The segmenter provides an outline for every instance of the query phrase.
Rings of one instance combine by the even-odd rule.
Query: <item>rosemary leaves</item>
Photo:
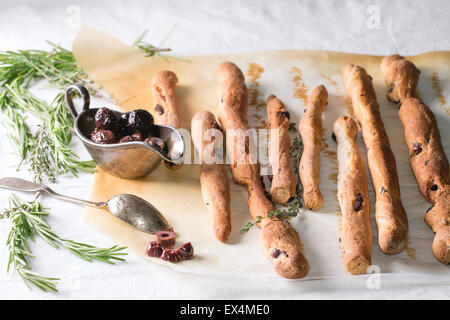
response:
[[[7,273],[13,267],[28,287],[34,286],[44,291],[57,291],[56,284],[61,279],[57,278],[43,276],[32,271],[31,265],[29,263],[29,258],[34,257],[31,252],[29,244],[29,240],[34,241],[36,235],[41,237],[49,244],[55,248],[63,247],[76,256],[87,261],[98,260],[109,264],[113,264],[117,261],[126,261],[120,257],[128,253],[122,252],[126,247],[115,246],[108,248],[99,248],[91,245],[85,244],[62,238],[53,232],[50,225],[43,219],[49,215],[48,208],[44,208],[36,198],[32,201],[28,202],[23,201],[13,194],[9,200],[9,209],[7,209],[0,215],[0,219],[9,218],[13,224],[7,240],[7,246],[9,253],[9,258],[7,268]]]

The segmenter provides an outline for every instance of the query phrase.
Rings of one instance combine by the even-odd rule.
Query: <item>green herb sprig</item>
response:
[[[169,48],[162,48],[162,47],[171,34],[177,25],[175,23],[173,26],[165,37],[160,43],[159,48],[143,40],[148,33],[148,29],[144,30],[136,39],[131,46],[141,50],[144,52],[146,57],[158,56],[159,57],[169,63],[169,57],[174,59],[183,61],[187,62],[188,60],[178,56],[165,54],[172,50]]]
[[[55,248],[63,247],[73,254],[87,261],[98,260],[109,264],[113,264],[117,261],[125,261],[121,256],[128,254],[122,251],[127,247],[113,246],[109,248],[100,248],[90,245],[77,242],[59,237],[52,229],[49,224],[43,219],[49,215],[48,208],[44,208],[36,198],[32,201],[26,202],[22,200],[13,194],[9,199],[9,208],[0,215],[0,219],[9,218],[13,224],[7,240],[7,246],[9,253],[9,258],[7,268],[8,273],[11,265],[30,289],[32,285],[44,291],[57,291],[56,284],[61,279],[52,277],[46,277],[32,271],[29,259],[34,257],[30,249],[29,240],[34,241],[36,235],[42,238],[48,243]]]
[[[18,170],[24,162],[29,163],[29,169],[33,174],[35,181],[42,182],[45,178],[54,183],[57,175],[70,173],[77,177],[78,171],[95,172],[95,163],[91,161],[80,161],[75,153],[69,148],[72,138],[72,131],[73,121],[64,103],[63,94],[59,93],[51,104],[37,98],[27,90],[30,86],[38,81],[44,80],[48,81],[48,86],[63,89],[68,85],[77,82],[82,82],[94,91],[98,89],[77,66],[76,60],[71,52],[55,44],[48,42],[51,46],[50,51],[38,50],[25,50],[0,52],[0,86],[3,90],[0,95],[0,104],[1,122],[8,128],[8,137],[15,147],[20,159]],[[35,116],[42,122],[34,133],[26,122],[26,117],[29,113]]]
[[[297,182],[296,187],[296,191],[295,196],[293,200],[289,202],[287,206],[281,209],[277,209],[273,211],[267,213],[267,216],[257,216],[254,221],[250,221],[241,228],[240,232],[242,233],[247,232],[256,224],[260,223],[263,219],[267,218],[272,219],[277,219],[284,220],[298,216],[299,209],[303,207],[301,200],[301,196],[302,192],[300,181],[298,175],[298,169],[299,163],[303,150],[303,144],[301,139],[297,132],[296,125],[295,123],[290,123],[289,130],[291,132],[296,133],[290,148],[290,155],[291,161],[296,178]]]

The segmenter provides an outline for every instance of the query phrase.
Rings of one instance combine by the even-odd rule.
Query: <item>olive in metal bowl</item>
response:
[[[148,137],[143,141],[151,145],[157,149],[161,152],[164,153],[165,151],[165,144],[163,140],[157,137]]]
[[[91,133],[90,138],[93,142],[101,144],[111,144],[116,142],[116,140],[115,136],[113,132],[109,130],[99,129],[101,130],[96,130]]]
[[[154,119],[152,115],[147,111],[142,109],[139,109],[128,112],[121,114],[120,122],[124,135],[128,135],[132,133],[139,132],[144,136],[146,136],[149,134],[154,123]]]
[[[142,141],[143,139],[141,133],[137,132],[123,137],[119,140],[119,143],[122,143],[136,141]]]
[[[99,109],[98,109],[95,114],[95,125],[98,130],[109,130],[116,134],[118,133],[119,126],[118,119],[116,115],[113,110],[104,107]]]

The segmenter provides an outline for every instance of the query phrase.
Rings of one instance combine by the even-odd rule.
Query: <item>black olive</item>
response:
[[[430,189],[431,191],[435,191],[438,190],[438,185],[435,184],[431,186]]]
[[[416,142],[414,142],[413,145],[413,149],[416,156],[422,152],[422,143]]]
[[[103,144],[111,144],[116,142],[116,140],[115,136],[113,132],[109,130],[105,130],[101,129],[99,130],[93,131],[91,134],[90,139],[96,143]]]
[[[287,118],[288,119],[290,119],[290,115],[288,111],[283,111],[285,112],[280,112],[280,116],[281,115]]]
[[[354,210],[357,212],[360,210],[361,210],[364,200],[364,197],[360,193],[355,196],[355,197],[353,205]]]
[[[166,151],[165,150],[165,144],[163,140],[157,137],[148,137],[143,141],[151,145],[156,148],[162,152]]]
[[[103,130],[109,130],[113,132],[113,133],[117,133],[118,131],[118,120],[116,114],[111,110],[107,108],[101,108],[96,111],[94,119],[95,119],[95,125],[98,130],[102,129]]]
[[[184,244],[176,250],[176,253],[182,258],[180,259],[187,260],[192,259],[194,256],[194,249],[191,243],[192,242],[189,242]]]
[[[277,248],[274,248],[276,249],[272,252],[271,256],[275,259],[278,258],[281,253],[281,251]]]
[[[147,111],[142,109],[138,109],[122,114],[120,121],[123,131],[124,135],[128,135],[132,133],[139,132],[144,136],[145,136],[150,132],[151,128],[154,123],[154,119],[152,115]]]
[[[154,109],[159,115],[163,115],[164,113],[164,109],[161,105],[157,104]]]
[[[138,132],[122,137],[119,141],[119,143],[122,143],[136,141],[142,141],[143,139],[142,135]]]

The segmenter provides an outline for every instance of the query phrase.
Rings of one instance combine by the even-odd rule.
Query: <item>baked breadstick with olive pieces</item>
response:
[[[413,63],[398,55],[392,55],[384,58],[381,64],[381,68],[388,88],[388,99],[399,104],[399,117],[404,127],[404,135],[409,151],[410,165],[414,174],[420,191],[424,198],[432,204],[425,215],[425,223],[436,233],[432,248],[435,258],[445,264],[450,264],[450,176],[449,163],[443,148],[437,123],[434,115],[430,109],[417,97],[415,92],[420,72]]]
[[[208,138],[205,134],[209,130],[221,130],[221,128],[215,119],[214,115],[208,111],[202,111],[195,114],[191,123],[191,132],[193,143],[201,157],[200,178],[201,187],[203,198],[208,211],[213,216],[213,225],[215,236],[219,241],[226,242],[231,230],[230,195],[230,189],[228,177],[223,164],[219,163],[215,153],[215,146],[216,140],[211,141],[211,137]]]
[[[313,90],[308,100],[308,107],[298,123],[298,128],[304,147],[299,166],[299,175],[303,188],[303,196],[305,207],[314,211],[321,208],[324,201],[323,196],[320,191],[320,152],[322,145],[321,141],[323,133],[322,114],[327,105],[328,93],[324,86],[320,85]]]
[[[223,128],[227,130],[227,151],[230,159],[233,176],[235,182],[246,186],[249,194],[248,205],[251,217],[255,220],[260,216],[266,218],[268,212],[275,210],[273,203],[265,197],[260,178],[260,169],[258,164],[251,161],[248,147],[249,142],[245,139],[245,147],[239,147],[236,142],[238,137],[229,135],[233,131],[241,135],[245,135],[247,131],[247,121],[246,116],[247,112],[248,96],[243,74],[237,66],[230,62],[222,62],[215,71],[219,81],[220,114],[219,118]],[[265,218],[258,225],[262,229],[261,237],[264,254],[274,264],[276,272],[283,277],[293,279],[305,277],[309,270],[309,264],[302,252],[302,247],[299,236],[289,223],[278,219]],[[228,143],[231,139],[233,143]]]
[[[378,242],[382,251],[387,254],[397,254],[406,247],[408,235],[408,223],[406,213],[401,201],[399,183],[395,160],[381,116],[371,78],[362,67],[348,64],[342,68],[342,77],[347,94],[351,99],[355,116],[361,126],[362,134],[367,150],[368,163],[376,196],[375,209],[375,217],[378,230]]]
[[[270,131],[269,156],[270,163],[272,167],[272,172],[273,176],[270,193],[274,202],[278,204],[286,204],[291,198],[295,196],[296,188],[296,180],[290,159],[290,151],[291,141],[288,134],[289,128],[289,122],[290,116],[284,105],[275,95],[268,96],[267,107],[268,122]]]
[[[342,228],[340,242],[341,249],[347,270],[352,274],[362,274],[366,273],[367,269],[371,264],[372,238],[372,231],[370,223],[370,204],[364,164],[356,143],[356,139],[358,128],[354,120],[345,116],[342,116],[336,120],[333,126],[333,130],[338,144],[337,149],[337,155],[339,167],[338,180],[338,197],[342,215]]]
[[[152,77],[152,81],[151,85],[155,107],[154,108],[154,118],[156,124],[172,126],[179,129],[183,127],[181,118],[178,112],[176,96],[176,85],[178,81],[176,74],[170,71],[160,71]],[[172,169],[180,168],[182,164],[175,164],[165,160],[164,163],[167,168]]]

